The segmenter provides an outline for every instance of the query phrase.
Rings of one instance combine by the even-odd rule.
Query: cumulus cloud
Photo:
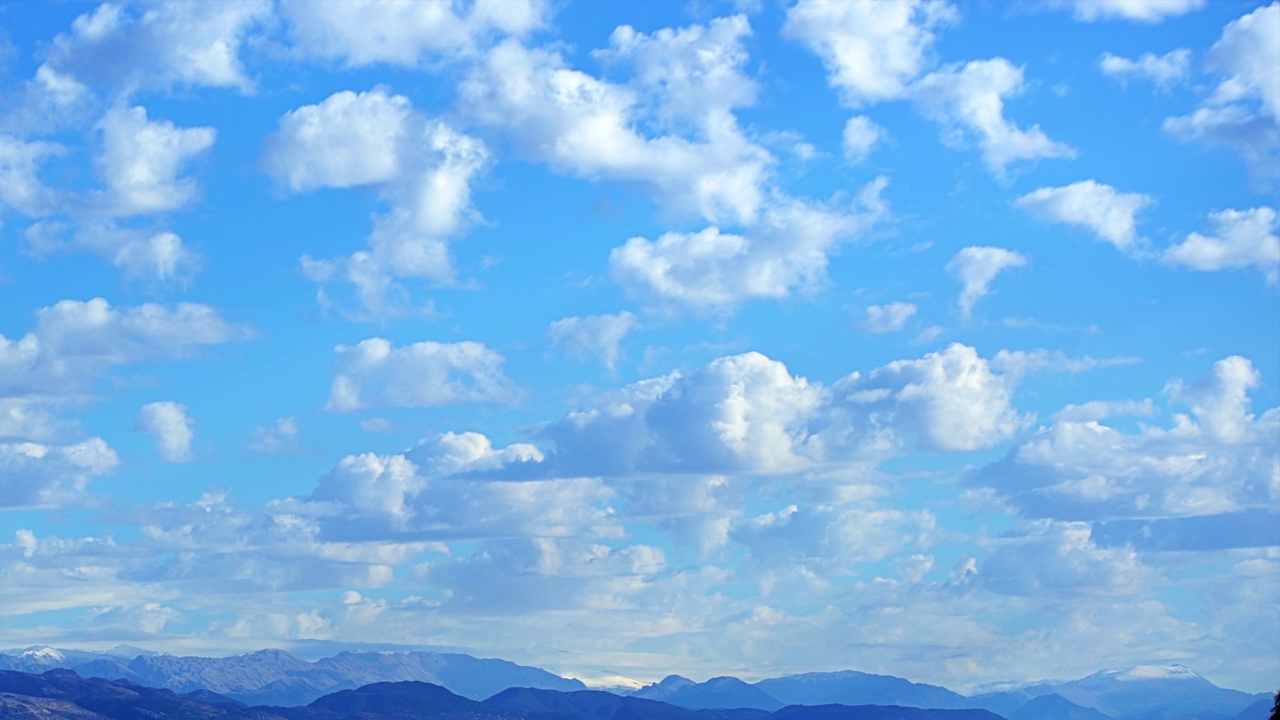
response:
[[[389,95],[380,87],[361,93],[342,91],[330,96],[319,104],[302,106],[286,113],[280,118],[277,131],[270,141],[265,161],[268,172],[281,184],[293,192],[303,192],[319,188],[346,188],[389,181],[399,175],[409,119],[413,111],[409,99],[403,96]]]
[[[869,448],[884,444],[893,449],[912,447],[928,451],[952,451],[981,449],[1007,438],[1026,424],[1026,419],[1012,407],[1012,394],[1017,379],[992,372],[991,363],[979,356],[974,348],[956,343],[939,352],[930,353],[919,359],[894,361],[863,376],[855,372],[833,385],[842,421],[850,424],[839,431],[844,442],[855,441]],[[862,434],[860,438],[850,437],[852,431]]]
[[[1221,37],[1206,55],[1206,64],[1224,76],[1214,92],[1212,100],[1216,103],[1230,103],[1252,100],[1259,102],[1262,110],[1274,120],[1280,119],[1280,63],[1274,62],[1280,59],[1280,3],[1274,3],[1259,8],[1229,23],[1224,29]]]
[[[559,53],[544,49],[529,49],[512,40],[497,45],[463,81],[459,90],[466,106],[479,122],[509,130],[525,153],[563,172],[587,178],[637,183],[650,189],[662,205],[675,212],[695,215],[713,223],[745,223],[754,220],[766,198],[764,187],[775,160],[768,151],[747,139],[730,109],[733,104],[750,102],[754,87],[741,71],[747,55],[740,45],[751,29],[743,17],[730,17],[676,31],[661,31],[650,36],[628,28],[613,33],[610,47],[598,54],[605,60],[634,69],[633,84],[613,84],[571,68]],[[655,122],[660,132],[647,136],[640,127]]]
[[[170,401],[160,401],[146,404],[140,410],[134,425],[135,430],[155,437],[158,453],[167,461],[173,463],[188,462],[192,460],[191,445],[195,435],[192,429],[193,421],[188,415],[186,406]]]
[[[345,258],[318,260],[304,255],[301,266],[309,279],[322,283],[337,279],[354,284],[363,311],[379,316],[405,313],[409,303],[407,290],[396,279],[413,278],[449,285],[456,276],[448,248],[449,239],[463,230],[476,215],[471,203],[471,182],[487,165],[489,155],[483,143],[413,109],[408,99],[379,88],[360,93],[339,91],[317,104],[300,107],[283,115],[276,133],[268,141],[264,163],[276,182],[293,192],[375,185],[391,210],[375,217],[367,248]],[[321,300],[327,302],[322,285]]]
[[[831,83],[840,93],[845,103],[854,106],[903,97],[910,83],[929,65],[928,56],[935,39],[935,29],[954,21],[958,15],[954,7],[940,0],[912,0],[901,2],[879,2],[875,0],[851,0],[847,2],[823,2],[819,0],[802,0],[789,8],[783,30],[784,35],[802,43],[823,59]]]
[[[883,333],[901,330],[910,318],[917,314],[917,308],[914,304],[897,301],[882,305],[870,305],[865,310],[865,318],[861,325],[867,332]]]
[[[1149,52],[1143,54],[1136,60],[1118,56],[1108,52],[1104,53],[1100,61],[1100,68],[1104,74],[1119,79],[1122,83],[1133,77],[1149,79],[1159,89],[1164,90],[1186,79],[1190,71],[1191,54],[1188,49],[1180,48],[1159,56]]]
[[[874,147],[883,140],[886,131],[867,117],[861,115],[852,117],[847,121],[842,134],[842,148],[845,159],[851,164],[859,164],[866,161]]]
[[[1092,231],[1098,238],[1110,243],[1121,251],[1133,251],[1139,239],[1136,230],[1136,214],[1155,201],[1150,195],[1120,192],[1115,188],[1089,179],[1061,187],[1042,187],[1017,199],[1015,205],[1042,220],[1083,227]]]
[[[632,313],[624,311],[620,313],[588,316],[572,316],[553,321],[548,330],[553,344],[562,348],[572,357],[584,358],[590,356],[596,356],[603,365],[611,371],[615,369],[620,353],[619,346],[624,337],[637,326],[637,319]]]
[[[617,398],[574,413],[540,428],[536,436],[555,444],[555,466],[564,474],[627,475],[637,471],[724,472],[732,471],[781,472],[805,466],[814,459],[807,420],[823,403],[823,390],[802,378],[792,377],[783,364],[754,352],[717,360],[687,376],[673,374],[628,386]]]
[[[741,72],[749,58],[742,41],[751,35],[750,24],[744,15],[716,18],[704,25],[661,29],[651,34],[643,33],[628,25],[619,26],[611,33],[609,46],[592,54],[611,66],[632,68],[634,73],[629,85],[641,94],[641,105],[650,104],[656,117],[673,130],[697,130],[699,125],[733,109],[754,104],[757,90],[755,82]]]
[[[31,442],[0,443],[0,508],[41,508],[60,507],[79,496],[92,478],[112,471],[118,465],[118,457],[102,438],[95,437],[72,445],[49,445]]]
[[[949,128],[943,140],[952,145],[963,145],[975,141],[989,170],[1002,177],[1009,163],[1047,158],[1074,158],[1077,152],[1069,146],[1051,139],[1036,124],[1025,130],[1005,117],[1004,99],[1020,94],[1024,89],[1023,69],[998,56],[989,60],[975,60],[962,65],[952,65],[931,73],[914,83],[912,95],[926,113]]]
[[[149,121],[145,108],[137,106],[129,108],[119,107],[111,109],[96,126],[102,137],[102,151],[96,159],[97,168],[108,186],[103,201],[109,214],[118,215],[163,212],[181,207],[194,198],[196,192],[194,180],[177,177],[183,165],[192,158],[208,150],[215,140],[216,131],[210,127],[178,128],[168,121]]]
[[[109,86],[125,94],[144,88],[166,89],[175,86],[204,86],[234,88],[246,93],[254,87],[238,55],[253,30],[272,17],[271,3],[266,0],[237,0],[233,2],[148,5],[138,11],[123,5],[105,3],[73,20],[71,32],[57,36],[49,49],[45,68],[58,76],[97,86]]]
[[[39,171],[47,159],[65,154],[66,150],[60,145],[45,141],[26,141],[0,132],[0,208],[7,206],[27,216],[40,216],[51,213],[60,204],[58,193],[44,184],[39,178]]]
[[[1206,0],[1054,0],[1057,6],[1070,6],[1075,19],[1087,22],[1115,19],[1119,19],[1151,24],[1159,23],[1168,18],[1180,16],[1198,9],[1204,6]]]
[[[1185,266],[1202,271],[1214,271],[1236,268],[1256,267],[1273,284],[1280,280],[1280,239],[1277,235],[1277,212],[1269,207],[1259,207],[1248,210],[1226,210],[1209,215],[1213,225],[1212,235],[1204,235],[1197,232],[1190,233],[1184,241],[1167,249],[1162,257],[1165,262]]]
[[[110,368],[142,361],[189,356],[201,346],[221,344],[244,337],[245,331],[230,324],[211,307],[192,303],[181,303],[171,308],[151,303],[125,308],[113,308],[102,297],[86,301],[64,300],[36,312],[36,328],[21,338],[13,340],[0,336],[0,397],[56,398],[83,391]]]
[[[1170,426],[1144,425],[1132,433],[1103,424],[1101,416],[1118,410],[1149,415],[1147,404],[1099,406],[1090,411],[1066,408],[1056,421],[1010,451],[1004,459],[985,466],[970,479],[973,484],[994,489],[1022,514],[1033,517],[1088,521],[1130,518],[1213,516],[1269,507],[1280,494],[1280,469],[1274,453],[1274,436],[1280,429],[1280,408],[1257,415],[1249,412],[1249,391],[1259,383],[1258,373],[1247,359],[1235,356],[1217,362],[1209,374],[1190,383],[1172,381],[1165,391],[1173,406],[1188,406],[1192,413],[1172,412]]]
[[[790,200],[770,208],[740,236],[710,227],[695,233],[669,232],[652,241],[636,236],[610,253],[611,275],[626,289],[659,305],[680,306],[703,312],[729,309],[746,300],[783,297],[819,287],[825,280],[828,261],[841,242],[868,229],[886,214],[886,205],[880,196],[888,180],[881,177],[865,186],[855,199],[843,207]]]
[[[963,286],[958,302],[961,310],[962,317],[967,318],[971,316],[973,308],[977,301],[989,293],[990,285],[999,274],[1007,268],[1024,266],[1028,259],[1022,254],[1002,248],[983,246],[970,246],[959,251],[946,266],[948,271],[957,276]]]
[[[334,378],[325,408],[332,411],[345,412],[375,407],[426,407],[461,402],[512,402],[519,397],[519,389],[502,371],[504,357],[479,342],[442,343],[425,341],[398,348],[383,338],[371,338],[351,346],[338,345],[335,349]]]
[[[827,463],[877,460],[912,449],[931,451],[971,450],[986,447],[1014,433],[1026,421],[1010,406],[1014,382],[992,372],[989,363],[968,346],[956,345],[916,360],[897,361],[863,375],[855,372],[828,387],[791,375],[785,366],[756,352],[721,358],[687,375],[678,373],[637,383],[600,402],[540,427],[534,437],[553,444],[544,471],[562,475],[627,476],[646,473],[777,474],[824,467]],[[522,473],[536,473],[539,468],[524,467]]]
[[[1206,66],[1222,78],[1215,89],[1191,114],[1166,118],[1163,130],[1182,141],[1199,141],[1232,149],[1248,164],[1257,178],[1273,179],[1280,173],[1275,159],[1280,150],[1280,2],[1257,9],[1229,23],[1224,29],[1221,37],[1206,55]]]
[[[336,60],[349,67],[383,64],[418,67],[462,55],[472,54],[496,37],[525,35],[546,23],[551,6],[541,0],[481,0],[468,4],[378,2],[371,0],[317,3],[298,0],[288,0],[280,5],[281,14],[288,24],[288,32],[295,52],[306,57]]]
[[[42,164],[49,158],[67,153],[62,146],[40,141],[25,142],[0,134],[0,207],[7,205],[30,217],[39,218],[23,232],[33,253],[41,254],[70,249],[86,250],[104,257],[123,270],[128,278],[149,277],[171,281],[199,270],[199,258],[175,232],[153,228],[121,226],[121,220],[177,210],[190,204],[199,196],[196,179],[182,174],[188,165],[209,150],[217,135],[211,127],[180,128],[167,121],[149,119],[145,107],[116,104],[106,111],[94,128],[100,141],[93,162],[104,186],[84,194],[47,187],[37,177]]]

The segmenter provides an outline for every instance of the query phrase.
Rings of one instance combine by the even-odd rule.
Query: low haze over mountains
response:
[[[278,649],[224,658],[186,657],[150,653],[123,646],[103,653],[43,648],[0,651],[0,718],[240,718],[304,720],[374,717],[401,718],[500,718],[532,720],[825,720],[1179,720],[1266,720],[1272,697],[1224,689],[1182,666],[1148,666],[1104,671],[1070,682],[1047,682],[969,697],[935,685],[917,684],[901,678],[850,671],[798,674],[750,683],[734,677],[716,677],[701,683],[675,675],[638,689],[590,690],[580,681],[499,659],[478,659],[464,654],[421,652],[344,652],[312,663]]]

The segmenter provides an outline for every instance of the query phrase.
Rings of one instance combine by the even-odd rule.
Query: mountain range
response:
[[[734,677],[716,677],[700,683],[676,674],[641,688],[615,688],[612,692],[590,691],[583,682],[500,659],[481,659],[458,653],[406,652],[345,652],[311,662],[281,650],[264,650],[244,655],[216,658],[167,655],[122,646],[102,653],[39,647],[0,651],[0,669],[39,675],[53,669],[72,670],[86,682],[92,679],[115,681],[119,687],[156,689],[212,706],[273,707],[285,718],[329,717],[302,713],[298,708],[370,687],[409,682],[432,686],[468,702],[486,704],[487,712],[506,712],[521,718],[555,719],[584,704],[592,709],[583,718],[683,718],[703,720],[749,720],[798,718],[881,717],[873,714],[847,715],[846,707],[896,707],[893,717],[913,717],[904,708],[983,712],[985,717],[1013,720],[1268,720],[1273,696],[1253,695],[1220,687],[1182,666],[1143,666],[1120,670],[1105,670],[1074,681],[1040,683],[1000,692],[966,696],[939,686],[916,683],[897,677],[850,671],[798,674],[750,683]],[[0,695],[0,718],[25,717],[5,704],[24,702]]]

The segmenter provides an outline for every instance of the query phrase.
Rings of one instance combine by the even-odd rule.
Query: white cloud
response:
[[[229,324],[213,309],[205,305],[181,303],[171,308],[151,303],[119,309],[113,308],[101,297],[86,301],[64,300],[36,312],[36,329],[14,341],[0,335],[0,397],[55,398],[82,391],[111,367],[149,360],[182,357],[192,354],[199,346],[221,344],[244,336],[244,331]]]
[[[264,161],[269,173],[292,192],[303,192],[319,188],[344,188],[390,181],[401,173],[402,155],[407,154],[406,138],[413,107],[407,97],[387,94],[383,88],[376,88],[366,92],[343,91],[335,93],[316,105],[306,105],[286,113],[280,118],[277,131],[270,139]]]
[[[635,71],[630,84],[644,95],[644,102],[653,103],[656,116],[673,129],[685,129],[685,123],[694,122],[693,129],[734,108],[754,105],[757,88],[755,82],[743,74],[742,70],[749,58],[742,41],[751,35],[751,28],[745,15],[715,18],[706,24],[676,29],[665,28],[648,35],[627,25],[618,26],[611,35],[609,48],[592,53],[609,65],[633,67]]]
[[[935,39],[934,30],[955,20],[958,14],[952,6],[940,0],[911,0],[900,2],[881,2],[877,0],[848,0],[841,2],[802,0],[788,9],[783,31],[785,36],[800,41],[822,58],[829,74],[830,82],[840,93],[845,103],[855,107],[867,103],[900,98],[906,94],[908,85],[928,66],[928,54]]]
[[[1251,508],[1269,508],[1280,491],[1280,468],[1275,459],[1274,437],[1280,430],[1280,409],[1272,409],[1259,416],[1249,412],[1248,390],[1257,386],[1260,377],[1248,360],[1234,355],[1216,363],[1211,373],[1191,383],[1172,381],[1165,391],[1171,401],[1191,407],[1192,416],[1172,412],[1169,428],[1144,424],[1135,432],[1125,432],[1101,423],[1098,415],[1117,412],[1149,414],[1147,403],[1111,404],[1087,412],[1068,406],[1053,424],[1011,450],[1003,460],[987,465],[971,478],[972,483],[997,490],[1012,506],[1025,516],[1069,520],[1101,520],[1117,518],[1167,518],[1220,516]]]
[[[249,444],[249,448],[257,452],[271,453],[282,452],[296,452],[298,448],[298,440],[299,430],[296,417],[280,417],[273,426],[269,428],[260,426],[255,428],[252,439]]]
[[[1232,443],[1242,442],[1257,431],[1254,415],[1247,413],[1250,402],[1248,392],[1260,384],[1260,375],[1249,360],[1240,356],[1231,356],[1215,363],[1212,373],[1188,385],[1178,381],[1171,382],[1166,391],[1174,398],[1190,406],[1199,423],[1201,429],[1210,437],[1221,442]]]
[[[1088,356],[1073,358],[1060,351],[1051,351],[1040,349],[1032,351],[1020,351],[999,350],[992,359],[992,365],[1003,373],[1015,377],[1020,377],[1030,373],[1049,371],[1074,373],[1112,366],[1140,363],[1140,359],[1131,357],[1118,357],[1099,359]]]
[[[18,398],[0,398],[0,441],[23,440],[47,441],[63,432],[68,424],[59,419],[36,401]]]
[[[145,107],[136,106],[130,108],[116,107],[107,112],[97,126],[102,135],[102,151],[95,160],[99,172],[106,182],[107,189],[102,199],[105,212],[111,215],[130,215],[162,212],[177,209],[190,202],[197,195],[194,179],[177,177],[183,165],[212,146],[217,132],[209,127],[179,128],[169,121],[149,121]]]
[[[1017,378],[993,374],[991,363],[980,357],[974,349],[957,343],[918,359],[894,361],[863,376],[855,372],[833,385],[837,407],[842,409],[844,428],[832,428],[837,437],[844,435],[843,442],[854,442],[879,452],[913,446],[928,451],[954,451],[984,448],[1010,436],[1027,423],[1012,406],[1012,394]]]
[[[552,322],[548,331],[553,344],[562,348],[572,357],[596,356],[607,369],[614,370],[619,358],[619,346],[624,337],[637,326],[637,319],[632,313],[624,311],[620,313],[588,316],[570,316]]]
[[[851,164],[859,164],[866,161],[874,147],[883,139],[886,131],[867,117],[860,115],[849,118],[845,126],[842,135],[842,148],[845,159]]]
[[[1023,426],[1025,420],[1010,406],[1014,380],[992,373],[990,364],[969,347],[956,345],[916,360],[895,361],[864,376],[855,372],[827,388],[791,374],[783,364],[756,353],[721,358],[687,375],[678,373],[637,383],[600,402],[541,427],[535,435],[556,447],[547,459],[551,472],[562,475],[629,476],[635,474],[682,472],[687,473],[781,474],[822,467],[829,463],[883,459],[913,448],[928,451],[971,450],[990,446]]]
[[[1180,48],[1159,56],[1149,53],[1144,53],[1136,60],[1115,55],[1108,52],[1104,53],[1100,61],[1100,68],[1103,73],[1119,79],[1123,82],[1132,77],[1139,77],[1148,79],[1154,83],[1158,89],[1166,89],[1186,79],[1190,71],[1191,61],[1191,54],[1188,49]]]
[[[931,73],[913,85],[911,93],[927,114],[950,128],[944,138],[948,144],[961,145],[966,143],[966,131],[976,142],[989,169],[1001,177],[1010,163],[1045,158],[1074,158],[1077,152],[1069,146],[1051,139],[1036,125],[1024,130],[1005,117],[1004,99],[1020,94],[1024,88],[1023,69],[1000,57],[988,60],[970,61],[962,66],[953,65]]]
[[[502,371],[503,356],[478,342],[441,343],[425,341],[394,349],[389,341],[381,338],[370,338],[352,346],[339,345],[335,348],[334,377],[326,409],[343,412],[375,407],[426,407],[461,402],[512,402],[519,397],[519,389]]]
[[[1206,55],[1206,65],[1225,76],[1214,92],[1212,100],[1215,104],[1225,104],[1251,100],[1258,101],[1263,112],[1275,120],[1280,120],[1280,3],[1274,3],[1259,8],[1229,23],[1224,29],[1221,37]]]
[[[1079,522],[1056,522],[1044,520],[1035,522],[1022,533],[1005,535],[990,541],[990,551],[980,566],[978,576],[984,586],[999,593],[1020,596],[1047,596],[1056,597],[1095,594],[1129,594],[1154,578],[1154,570],[1143,565],[1136,551],[1131,548],[1101,548],[1092,540],[1090,524]]]
[[[1006,268],[1025,266],[1027,262],[1026,257],[1019,253],[998,247],[970,246],[959,251],[946,266],[948,271],[957,276],[964,285],[958,300],[963,318],[971,317],[972,310],[977,301],[988,293],[991,282]]]
[[[58,221],[41,221],[33,223],[23,232],[33,252],[43,254],[69,248],[84,249],[108,259],[130,279],[149,277],[164,281],[183,280],[199,270],[201,263],[199,255],[185,244],[181,237],[170,231],[152,231],[119,226],[114,220],[98,222],[85,220],[70,226]]]
[[[560,55],[549,50],[528,49],[511,40],[495,47],[461,84],[460,92],[465,104],[480,122],[509,129],[526,153],[551,164],[557,170],[588,178],[640,183],[652,189],[663,206],[681,213],[692,213],[712,223],[748,223],[755,218],[766,198],[763,186],[775,161],[769,152],[745,137],[734,116],[718,103],[705,107],[702,115],[689,118],[691,97],[710,88],[749,87],[749,81],[734,75],[746,55],[740,48],[741,35],[748,29],[744,22],[735,20],[708,29],[699,27],[649,36],[633,32],[613,35],[614,46],[603,54],[636,64],[637,88],[613,84],[568,67]],[[648,119],[678,119],[689,136],[674,133],[646,136],[638,129]],[[659,82],[663,66],[681,69],[681,79]],[[741,102],[746,92],[740,92],[727,100]],[[674,54],[667,58],[662,48],[670,48]]]
[[[1152,24],[1159,23],[1168,18],[1177,17],[1205,6],[1205,0],[1055,0],[1056,5],[1071,5],[1075,19],[1087,22],[1114,19],[1120,19]]]
[[[497,470],[512,464],[528,462],[542,462],[545,456],[534,446],[527,443],[515,443],[501,449],[495,449],[489,438],[479,433],[471,432],[456,433],[446,432],[425,438],[404,454],[429,476],[434,477]]]
[[[1082,422],[1099,421],[1116,416],[1134,416],[1149,417],[1156,413],[1155,405],[1149,397],[1141,401],[1122,400],[1114,401],[1090,401],[1080,404],[1070,404],[1066,406],[1054,416],[1055,420],[1074,422]]]
[[[1274,157],[1280,150],[1280,2],[1259,8],[1229,23],[1224,29],[1221,37],[1206,55],[1206,66],[1223,77],[1214,91],[1192,114],[1166,118],[1163,130],[1183,141],[1197,140],[1230,148],[1238,153],[1258,178],[1273,178],[1280,174]]]
[[[342,188],[373,184],[390,206],[390,211],[375,217],[368,248],[344,258],[321,260],[303,256],[303,271],[311,280],[322,283],[339,278],[354,285],[363,310],[375,316],[403,314],[409,304],[407,290],[395,280],[409,277],[444,284],[453,283],[455,273],[448,246],[449,238],[461,232],[476,215],[471,203],[471,181],[488,165],[489,154],[483,143],[413,109],[408,99],[378,88],[362,93],[338,92],[316,105],[303,106],[282,116],[277,132],[270,138],[264,163],[277,182],[295,192],[329,187]],[[322,286],[321,300],[328,302]]]
[[[1280,280],[1280,239],[1277,235],[1277,212],[1270,207],[1260,207],[1247,210],[1226,210],[1209,215],[1213,225],[1213,235],[1205,235],[1195,232],[1189,234],[1186,240],[1167,249],[1162,257],[1166,262],[1186,266],[1203,271],[1213,271],[1254,266],[1273,284]]]
[[[731,534],[733,540],[746,546],[751,554],[745,564],[766,572],[760,575],[766,595],[775,595],[780,591],[770,586],[776,579],[778,570],[793,572],[798,569],[813,577],[829,577],[847,572],[846,568],[855,563],[880,560],[928,545],[928,536],[935,520],[929,512],[906,512],[897,509],[868,507],[862,504],[823,504],[802,508],[792,504],[777,511],[744,519],[734,524]]]
[[[25,508],[60,507],[79,496],[92,477],[109,473],[119,464],[117,454],[100,438],[95,437],[75,444],[59,446],[28,442],[0,443],[0,508]]]
[[[861,326],[869,332],[883,333],[901,330],[909,319],[917,313],[917,308],[914,304],[897,301],[882,305],[871,305],[865,309],[866,317]]]
[[[505,35],[524,35],[544,25],[550,13],[550,4],[540,0],[479,0],[466,6],[451,3],[383,2],[364,0],[319,3],[300,0],[287,0],[280,5],[280,13],[288,23],[294,50],[305,57],[339,60],[348,67],[384,64],[416,67],[473,53],[489,40]]]
[[[807,421],[822,403],[823,390],[801,378],[791,376],[784,365],[755,352],[719,359],[687,376],[675,374],[633,384],[616,397],[542,427],[537,436],[555,443],[554,465],[564,474],[626,475],[636,471],[726,472],[730,471],[783,472],[804,466],[813,460]]]
[[[635,294],[655,300],[659,304],[672,304],[703,312],[728,309],[743,301],[765,298],[783,298],[818,287],[825,281],[827,262],[842,241],[866,230],[886,214],[885,204],[879,195],[888,181],[881,177],[864,187],[857,198],[845,207],[827,206],[790,200],[769,208],[758,223],[754,223],[741,235],[721,232],[716,226],[694,233],[669,232],[652,241],[636,236],[610,253],[611,273],[617,282]]]
[[[1155,202],[1150,195],[1120,192],[1116,188],[1091,180],[1087,180],[1060,187],[1042,187],[1017,199],[1014,204],[1041,220],[1079,226],[1091,230],[1098,238],[1106,241],[1123,251],[1133,251],[1139,239],[1136,230],[1136,214]]]
[[[134,427],[136,431],[152,435],[156,438],[158,453],[167,461],[173,463],[188,462],[192,460],[191,445],[194,438],[192,427],[194,421],[188,416],[186,407],[171,401],[162,401],[145,404],[139,411]]]
[[[72,78],[88,85],[109,85],[127,94],[143,87],[165,89],[175,85],[227,87],[249,92],[254,84],[245,71],[238,54],[253,30],[272,17],[271,3],[266,0],[237,0],[213,3],[180,3],[149,5],[137,13],[124,6],[106,3],[75,19],[70,33],[57,36],[48,52],[46,67],[61,77]]]
[[[53,212],[59,204],[58,194],[40,181],[38,174],[46,159],[64,154],[66,149],[54,143],[42,141],[24,141],[0,132],[0,207],[8,206],[27,216],[41,216]]]
[[[121,563],[119,575],[136,585],[178,587],[182,595],[225,596],[321,589],[377,588],[389,582],[393,575],[392,566],[408,562],[426,548],[427,542],[397,542],[375,537],[362,541],[326,539],[320,518],[292,510],[306,510],[291,500],[278,500],[261,509],[246,511],[231,505],[224,494],[210,492],[188,504],[163,503],[135,508],[129,517],[142,533],[135,547],[148,551],[148,561]]]

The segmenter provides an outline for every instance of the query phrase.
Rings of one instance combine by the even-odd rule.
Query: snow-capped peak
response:
[[[620,690],[629,692],[645,687],[646,683],[622,675],[610,674],[595,676],[583,674],[568,673],[561,676],[567,679],[578,680],[591,689],[604,690]]]
[[[1186,680],[1200,678],[1197,674],[1186,667],[1178,665],[1166,666],[1145,665],[1121,670],[1113,670],[1108,673],[1117,681],[1171,680]]]
[[[27,650],[22,653],[22,657],[50,661],[61,661],[66,658],[62,653],[51,647],[43,647],[41,648]]]

